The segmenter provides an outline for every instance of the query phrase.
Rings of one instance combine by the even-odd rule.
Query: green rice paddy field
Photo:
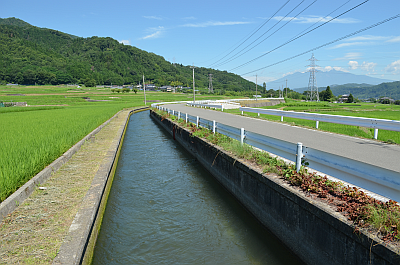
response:
[[[27,102],[28,107],[0,107],[0,203],[34,176],[85,136],[122,109],[144,106],[144,93],[113,93],[108,89],[80,89],[64,87],[47,86],[29,87],[10,87],[2,86],[0,90],[0,102]],[[157,92],[146,93],[147,105],[152,104],[148,101],[169,101],[190,100],[191,96],[186,94],[176,94]],[[214,96],[196,96],[200,99],[221,98]]]
[[[28,107],[0,107],[0,203],[30,179],[90,132],[122,109],[144,106],[144,97],[143,92],[133,93],[113,93],[108,89],[82,88],[46,86],[28,87],[22,86],[12,87],[0,86],[0,102],[27,102]],[[291,102],[272,107],[286,110],[305,111],[331,114],[400,120],[400,106],[393,106],[377,104],[340,104]],[[319,128],[323,130],[366,138],[373,138],[373,129],[326,123],[321,122]],[[185,101],[193,99],[191,94],[177,94],[158,92],[146,92],[147,106],[153,102]],[[400,144],[400,132],[392,132],[379,130],[379,140]],[[312,121],[285,118],[285,122],[313,128],[316,124]],[[196,99],[201,100],[226,98],[222,96],[197,95]],[[281,117],[261,115],[261,118],[279,121]],[[230,112],[239,114],[239,110],[230,110]],[[251,116],[256,116],[256,114],[245,114]]]

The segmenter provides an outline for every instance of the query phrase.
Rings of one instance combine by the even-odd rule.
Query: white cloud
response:
[[[365,61],[361,64],[360,64],[356,61],[348,61],[349,69],[353,70],[360,69],[367,72],[375,72],[375,68],[377,65],[377,63],[369,62],[365,62]]]
[[[139,39],[151,39],[158,38],[160,37],[162,33],[161,31],[158,31],[154,33],[143,37]]]
[[[288,21],[292,20],[297,23],[316,23],[321,22],[319,23],[324,23],[332,19],[332,17],[311,16],[294,18],[295,17],[287,17],[283,18],[282,16],[277,16],[272,19],[276,20],[280,21],[280,20],[284,21]],[[339,23],[344,24],[355,23],[359,22],[358,20],[350,18],[344,18],[342,19],[338,18],[340,19],[335,19],[328,23]]]
[[[344,72],[348,72],[349,71],[344,68],[336,66],[327,66],[323,68],[318,69],[324,72],[328,72],[332,70],[340,71]]]
[[[400,36],[395,37],[391,36],[379,36],[369,35],[365,35],[363,36],[359,36],[351,38],[348,39],[347,42],[336,45],[330,48],[331,49],[336,49],[345,47],[356,46],[374,45],[378,45],[382,44],[386,42],[393,43],[400,42]]]
[[[385,70],[387,72],[389,72],[395,74],[400,73],[400,60],[396,60],[398,61],[393,62],[386,67]]]
[[[356,61],[349,61],[348,64],[350,69],[354,70],[358,68],[359,67],[359,63]]]
[[[210,21],[208,22],[206,22],[194,24],[186,24],[182,26],[185,27],[202,27],[219,26],[228,26],[235,25],[248,24],[251,22],[234,21],[228,22]]]
[[[364,63],[360,66],[362,70],[369,72],[373,72],[376,70],[374,69],[377,64],[378,63],[368,62],[362,62]]]
[[[139,38],[143,40],[147,39],[151,39],[160,38],[163,34],[165,32],[165,28],[160,26],[161,27],[154,28],[150,28],[149,31],[154,33],[152,33],[141,38]]]
[[[130,41],[128,40],[123,40],[119,41],[119,43],[123,43],[125,45],[131,45]]]
[[[333,59],[334,60],[354,60],[358,59],[362,57],[362,53],[356,52],[349,52],[351,53],[346,53],[344,56],[344,57]]]
[[[143,16],[144,18],[148,19],[163,20],[163,18],[155,16]]]
[[[400,42],[400,36],[396,36],[398,37],[393,37],[393,38],[387,41],[388,42],[392,42],[390,43],[395,42]]]
[[[192,16],[191,17],[187,17],[181,18],[184,20],[196,20],[196,18]]]
[[[336,49],[346,47],[355,46],[359,46],[369,44],[365,42],[352,42],[350,43],[344,43],[336,45],[330,48],[332,49]]]
[[[359,36],[347,39],[349,40],[347,41],[371,41],[386,40],[390,38],[391,37],[380,36],[367,35],[363,36]]]
[[[300,71],[292,71],[294,72],[289,72],[282,74],[282,78],[283,77],[294,74],[295,73]]]

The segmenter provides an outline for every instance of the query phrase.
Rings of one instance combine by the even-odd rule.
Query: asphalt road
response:
[[[366,163],[400,173],[400,146],[382,143],[377,141],[353,137],[293,126],[281,123],[246,117],[207,109],[188,107],[182,104],[170,104],[162,106],[173,110],[210,120],[214,120],[227,125],[239,128],[245,128],[245,130],[293,143],[301,142],[305,146],[326,152]]]

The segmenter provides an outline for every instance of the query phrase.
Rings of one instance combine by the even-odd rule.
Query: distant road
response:
[[[214,120],[227,125],[239,128],[244,128],[249,131],[264,135],[289,142],[295,143],[302,142],[304,146],[366,163],[379,167],[388,169],[399,173],[400,178],[400,146],[387,144],[372,140],[364,139],[315,130],[292,126],[286,124],[241,116],[207,109],[188,107],[183,104],[169,104],[164,107],[177,111],[210,120]]]

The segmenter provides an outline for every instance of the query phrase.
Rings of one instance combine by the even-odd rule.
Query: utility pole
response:
[[[209,92],[212,93],[213,93],[212,77],[213,74],[209,74]]]
[[[189,67],[193,69],[193,103],[195,103],[195,84],[194,69],[196,68],[193,63],[193,66]]]
[[[313,53],[311,59],[308,60],[311,61],[311,64],[307,66],[311,67],[309,71],[310,73],[308,89],[307,96],[307,100],[312,101],[319,101],[319,96],[317,84],[316,79],[316,74],[317,70],[315,68],[319,65],[317,65],[314,63],[318,60],[316,59],[315,58]]]
[[[144,96],[144,102],[146,106],[146,99],[145,86],[144,73],[143,76],[143,82]]]
[[[256,102],[257,100],[257,73],[256,75]]]
[[[287,78],[286,81],[286,99],[287,97],[287,89],[288,91],[287,82]]]

